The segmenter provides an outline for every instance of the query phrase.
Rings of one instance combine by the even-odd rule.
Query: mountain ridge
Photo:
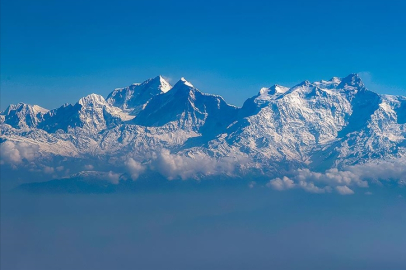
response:
[[[198,179],[215,175],[238,177],[251,174],[262,175],[271,179],[289,175],[294,176],[299,171],[326,172],[330,170],[346,171],[363,166],[370,166],[384,162],[406,164],[406,97],[401,96],[381,95],[367,89],[358,74],[351,74],[343,78],[334,77],[330,79],[313,82],[305,81],[290,88],[277,85],[260,89],[257,95],[247,99],[241,108],[230,105],[220,96],[202,93],[183,77],[172,87],[161,75],[128,87],[116,89],[105,98],[94,93],[82,98],[75,105],[67,104],[50,111],[35,105],[10,105],[0,116],[0,145],[3,153],[1,161],[3,165],[42,172],[47,168],[56,177],[85,170],[84,165],[76,166],[77,162],[89,165],[98,163],[102,171],[110,170],[115,173],[128,173],[134,181],[140,175],[155,171],[169,179]],[[353,179],[373,179],[379,176],[356,172],[362,175]],[[365,180],[344,182],[345,186],[357,185]],[[327,182],[311,178],[311,182],[320,181],[325,186]],[[398,171],[399,179],[403,179],[402,174]],[[301,186],[304,190],[310,186]]]

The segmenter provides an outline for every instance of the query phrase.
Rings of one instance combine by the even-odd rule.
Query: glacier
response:
[[[141,178],[161,177],[168,180],[202,180],[217,176],[232,179],[247,179],[247,185],[253,181],[278,190],[298,188],[315,193],[336,192],[343,195],[352,194],[355,189],[367,189],[372,185],[385,183],[406,186],[406,97],[378,94],[367,89],[357,74],[351,74],[345,77],[313,82],[305,81],[292,87],[276,85],[262,88],[257,95],[247,99],[241,107],[230,105],[221,96],[203,93],[184,78],[172,85],[160,76],[113,91],[105,98],[95,93],[82,98],[75,104],[66,104],[50,111],[39,106],[21,103],[10,106],[0,114],[0,137],[2,182],[23,184],[39,178],[46,180],[98,178],[113,185]]]

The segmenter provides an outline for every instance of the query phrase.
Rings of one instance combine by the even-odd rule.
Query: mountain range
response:
[[[172,86],[161,76],[122,88],[117,88],[105,98],[95,93],[82,98],[75,104],[66,104],[56,109],[48,110],[37,105],[19,104],[10,106],[0,114],[0,132],[1,162],[3,177],[20,184],[28,181],[27,178],[62,179],[89,177],[103,180],[116,185],[124,181],[159,176],[169,180],[182,179],[193,179],[202,180],[209,177],[245,178],[250,180],[250,185],[263,178],[266,185],[279,190],[298,188],[311,192],[321,193],[335,191],[341,194],[352,194],[354,188],[367,188],[373,183],[393,183],[404,187],[406,180],[406,97],[378,94],[367,89],[357,74],[351,74],[345,77],[313,82],[305,81],[290,88],[278,85],[260,89],[258,94],[246,100],[241,108],[228,104],[221,96],[203,93],[186,80],[182,78]]]

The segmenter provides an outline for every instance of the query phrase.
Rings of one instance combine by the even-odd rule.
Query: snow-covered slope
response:
[[[338,88],[342,82],[338,84],[336,77],[330,81],[324,81],[313,83],[306,81],[287,90],[279,91],[261,91],[257,96],[246,101],[241,109],[242,115],[241,119],[232,126],[225,141],[230,147],[237,147],[243,151],[259,155],[259,159],[268,158],[276,161],[289,160],[309,163],[309,152],[318,145],[324,145],[342,136],[340,133],[343,129],[355,127],[357,123],[349,118],[353,113],[352,101],[357,95],[358,91],[366,91],[362,84],[359,88],[351,89]],[[366,119],[359,119],[358,123],[366,124]],[[356,75],[349,76],[358,79]],[[352,80],[348,76],[345,80]]]
[[[118,107],[127,112],[129,112],[133,115],[137,115],[139,111],[141,111],[149,101],[153,97],[160,94],[168,92],[171,88],[171,86],[162,76],[158,76],[154,78],[147,80],[140,84],[138,83],[132,84],[131,86],[123,88],[118,88],[108,95],[107,99],[106,99],[109,104],[113,106]]]
[[[154,96],[133,121],[136,124],[144,126],[164,126],[172,122],[176,127],[185,130],[195,131],[205,135],[210,135],[217,134],[225,129],[231,122],[235,118],[238,108],[227,104],[222,97],[203,93],[198,90],[189,82],[182,77],[170,91],[164,94]]]
[[[239,151],[253,157],[260,162],[293,162],[308,166],[328,168],[332,166],[340,166],[362,162],[375,158],[398,157],[404,152],[405,134],[405,124],[398,121],[396,111],[402,112],[402,97],[388,96],[381,96],[366,89],[357,74],[352,74],[341,80],[335,77],[329,81],[323,81],[312,83],[306,81],[286,91],[270,91],[262,89],[258,95],[246,101],[241,110],[242,117],[229,128],[226,136],[219,141],[224,152],[234,152]],[[218,144],[214,147],[219,148]]]
[[[14,104],[9,105],[5,111],[0,113],[0,123],[4,123],[10,125],[15,128],[35,128],[43,119],[44,114],[45,114],[49,111],[37,105],[30,105],[22,103],[18,103],[17,105],[12,105]]]
[[[406,165],[406,97],[375,94],[366,88],[357,74],[351,74],[347,77],[313,82],[305,81],[291,88],[275,85],[269,88],[262,88],[256,96],[248,99],[241,108],[227,104],[222,97],[203,93],[182,77],[172,88],[161,76],[124,88],[116,89],[106,99],[96,94],[86,96],[73,105],[68,104],[51,111],[24,104],[12,105],[0,115],[0,139],[2,150],[2,163],[28,168],[43,168],[53,164],[57,167],[70,168],[70,172],[83,170],[76,162],[95,164],[106,170],[129,173],[134,180],[141,174],[155,171],[168,178],[198,178],[215,174],[234,176],[253,173],[271,177],[277,177],[298,170],[304,171],[355,170],[361,166],[381,163]],[[393,170],[392,178],[403,173],[402,169]],[[377,174],[367,177],[375,178]]]
[[[132,119],[134,117],[120,109],[109,104],[102,96],[95,94],[91,94],[82,98],[74,105],[66,104],[59,108],[48,112],[48,113],[43,116],[43,120],[37,127],[51,133],[60,130],[67,132],[69,129],[73,129],[77,127],[81,128],[91,134],[95,134],[100,131],[110,127],[114,127],[124,121]]]

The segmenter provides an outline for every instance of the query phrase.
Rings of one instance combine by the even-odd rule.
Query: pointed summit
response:
[[[268,88],[261,88],[259,95],[278,95],[282,94],[289,90],[289,89],[290,88],[279,85],[276,84]]]
[[[161,91],[165,93],[169,91],[172,87],[168,81],[164,79],[161,75],[160,75],[155,78],[156,79],[158,79],[160,84],[159,89],[160,87]]]
[[[341,83],[341,79],[337,77],[332,77],[329,81],[333,83],[337,83],[337,84]]]
[[[137,115],[140,110],[142,110],[152,97],[165,93],[172,89],[172,87],[167,80],[166,80],[160,75],[153,78],[147,80],[139,84],[133,84],[128,87],[115,89],[107,98],[107,102],[112,105],[120,108],[127,112],[131,113],[133,115]]]
[[[84,132],[91,134],[95,134],[99,131],[107,128],[110,126],[121,123],[123,113],[120,109],[112,106],[100,95],[93,93],[81,98],[76,104],[66,104],[56,109],[50,111],[44,115],[44,120],[37,126],[41,129],[43,129],[50,133],[56,132],[58,130],[62,130],[66,132],[71,128],[83,128]]]
[[[289,90],[289,89],[290,88],[279,85],[276,84],[268,88],[267,87],[261,88],[258,94],[246,100],[243,105],[240,112],[240,116],[243,117],[249,116],[258,113],[260,109],[266,106],[271,102],[276,99],[282,96]]]
[[[345,88],[346,86],[358,88],[363,88],[364,86],[364,84],[358,74],[354,73],[352,73],[341,80],[341,81],[337,88]]]
[[[81,98],[78,102],[80,105],[85,106],[90,104],[94,105],[99,104],[106,105],[106,101],[103,96],[96,94],[93,93]]]
[[[140,84],[138,84],[135,86],[147,87],[152,88],[156,88],[160,90],[161,92],[165,93],[169,91],[172,87],[168,81],[164,79],[164,77],[160,75],[159,75],[155,77],[147,80]],[[132,84],[134,85],[136,84]]]
[[[311,85],[311,82],[307,80],[306,80],[302,82],[295,86],[298,87],[303,86],[307,86]]]
[[[206,134],[217,128],[219,130],[228,126],[228,120],[234,117],[237,108],[226,103],[222,97],[203,93],[197,89],[188,81],[183,77],[173,86],[172,90],[167,93],[153,97],[150,101],[134,120],[133,123],[144,126],[163,126],[170,123],[173,125],[180,126],[187,130],[192,130]]]
[[[177,82],[183,84],[190,87],[194,88],[193,84],[188,81],[183,77]]]
[[[183,77],[178,81],[176,83],[173,87],[171,92],[174,97],[175,95],[178,99],[181,96],[186,96],[195,95],[192,93],[197,92],[201,92],[193,86],[193,84],[188,81]]]
[[[32,128],[37,126],[43,119],[43,115],[48,112],[48,110],[37,105],[31,105],[19,102],[17,105],[10,104],[4,112],[2,112],[3,117],[2,118],[2,122],[10,125],[15,128]]]
[[[134,84],[131,86],[140,87],[146,89],[146,88],[155,89],[159,89],[160,91],[165,93],[165,92],[169,91],[172,87],[168,81],[164,79],[161,75],[159,75],[157,76],[149,79],[139,84]]]
[[[45,114],[48,110],[37,105],[31,105],[21,102],[17,103],[19,104],[13,105],[15,104],[10,104],[4,112],[4,114],[8,114],[12,112],[12,111],[16,111],[20,112],[23,111],[32,110],[34,114],[41,113]]]

